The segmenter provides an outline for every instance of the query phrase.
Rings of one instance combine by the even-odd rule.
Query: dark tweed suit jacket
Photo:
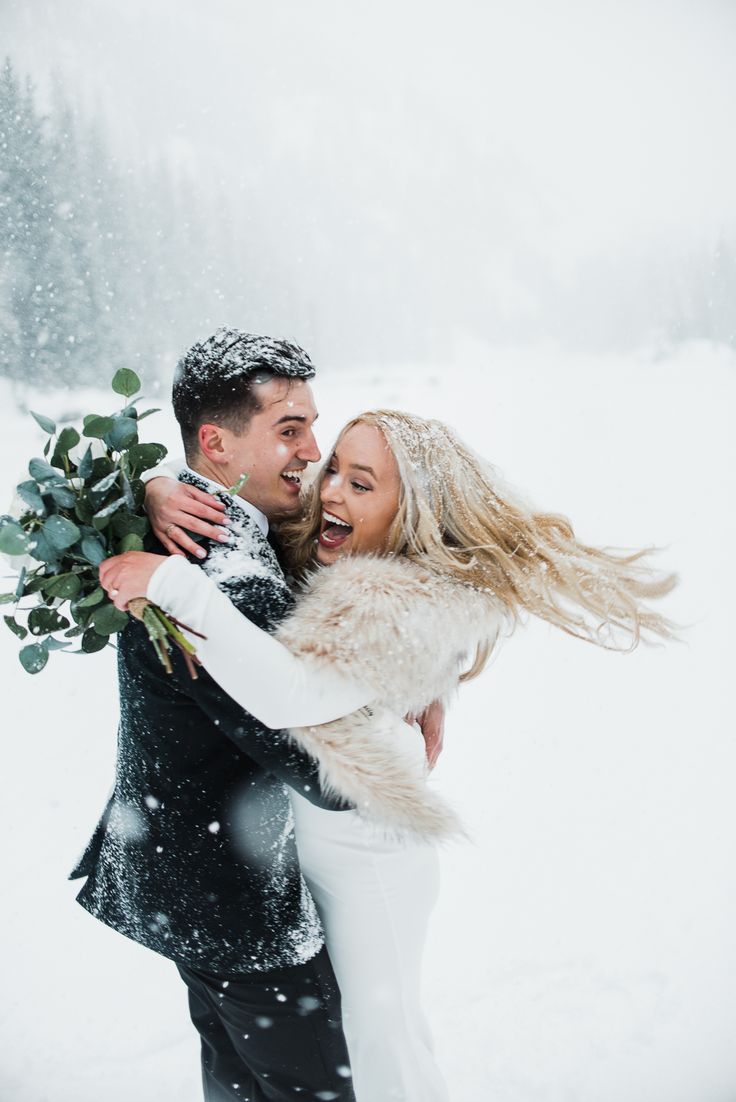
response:
[[[118,662],[121,706],[115,788],[99,824],[71,878],[88,877],[77,901],[101,921],[162,955],[206,971],[226,974],[275,968],[307,961],[319,951],[324,939],[315,908],[299,870],[286,783],[322,807],[337,807],[320,793],[316,765],[290,742],[285,733],[268,730],[231,700],[204,671],[192,682],[178,653],[172,655],[174,674],[166,675],[141,624],[132,621],[119,638]],[[292,599],[271,545],[236,498],[227,497],[227,512],[234,522],[232,546],[210,543],[202,565],[244,614],[261,627],[271,630],[290,608]],[[207,485],[187,473],[181,478],[205,489]]]

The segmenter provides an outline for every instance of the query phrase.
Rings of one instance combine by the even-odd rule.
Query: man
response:
[[[121,706],[115,791],[73,877],[88,876],[77,900],[93,915],[125,935],[175,961],[188,988],[192,1019],[201,1036],[204,1092],[206,1100],[354,1099],[340,1018],[339,997],[314,905],[299,872],[286,782],[322,807],[337,808],[320,791],[316,766],[290,743],[285,733],[269,731],[227,697],[203,670],[192,681],[178,652],[173,654],[174,675],[165,674],[141,624],[132,621],[119,638],[119,675]],[[267,535],[269,519],[298,509],[300,472],[320,457],[312,427],[317,415],[309,383],[315,372],[308,355],[295,344],[221,328],[212,337],[190,349],[177,366],[172,399],[189,463],[180,480],[203,492],[242,483],[236,496],[224,494],[230,536],[203,543],[197,559],[246,617],[271,630],[291,606],[291,596]],[[352,710],[348,686],[345,711]]]

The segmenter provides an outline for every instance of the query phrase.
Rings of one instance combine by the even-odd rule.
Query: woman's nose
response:
[[[342,500],[343,496],[342,480],[338,474],[328,474],[324,477],[320,491],[320,499],[323,504],[327,504],[330,502],[338,502]]]

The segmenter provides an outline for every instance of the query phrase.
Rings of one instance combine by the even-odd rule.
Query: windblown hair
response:
[[[401,555],[474,588],[494,594],[505,607],[513,629],[526,611],[583,640],[614,651],[630,651],[649,637],[674,638],[677,626],[642,602],[666,596],[677,583],[677,575],[656,571],[644,560],[655,547],[622,554],[622,549],[589,547],[577,539],[570,521],[561,515],[535,511],[505,485],[493,467],[472,452],[446,424],[398,411],[380,410],[360,414],[343,428],[337,443],[354,425],[373,425],[381,431],[396,460],[401,484],[398,510],[387,537],[387,554]],[[316,542],[321,523],[320,487],[323,471],[306,493],[302,518],[283,522],[279,529],[288,568],[297,578],[304,575],[315,560]],[[491,653],[488,646],[480,651],[462,680],[478,675]]]

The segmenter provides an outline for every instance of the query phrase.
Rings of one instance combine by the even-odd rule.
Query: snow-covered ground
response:
[[[397,406],[445,418],[535,503],[569,515],[585,541],[621,546],[662,545],[661,566],[681,572],[681,587],[667,603],[671,615],[690,624],[685,643],[619,656],[595,649],[534,622],[515,634],[480,680],[464,688],[449,718],[447,745],[436,779],[462,810],[476,842],[444,851],[444,889],[434,919],[426,967],[426,999],[454,1102],[728,1102],[736,1098],[736,987],[733,787],[736,759],[730,619],[734,613],[735,355],[696,345],[668,358],[570,358],[542,350],[484,350],[467,346],[454,362],[419,371],[397,366],[354,375],[325,371],[316,386],[325,448],[341,421],[362,407]],[[77,887],[64,879],[104,803],[112,779],[117,708],[113,651],[83,658],[54,654],[43,674],[31,679],[17,662],[18,641],[4,631],[1,647],[4,727],[0,833],[4,854],[2,1050],[0,1099],[9,1102],[193,1102],[200,1098],[197,1039],[188,1020],[185,991],[172,965],[100,925],[73,902]],[[42,438],[33,421],[15,413],[8,387],[0,390],[0,454],[4,500]],[[34,397],[31,404],[45,414],[88,405],[87,397]],[[172,421],[160,414],[146,422],[149,437],[176,443]]]

